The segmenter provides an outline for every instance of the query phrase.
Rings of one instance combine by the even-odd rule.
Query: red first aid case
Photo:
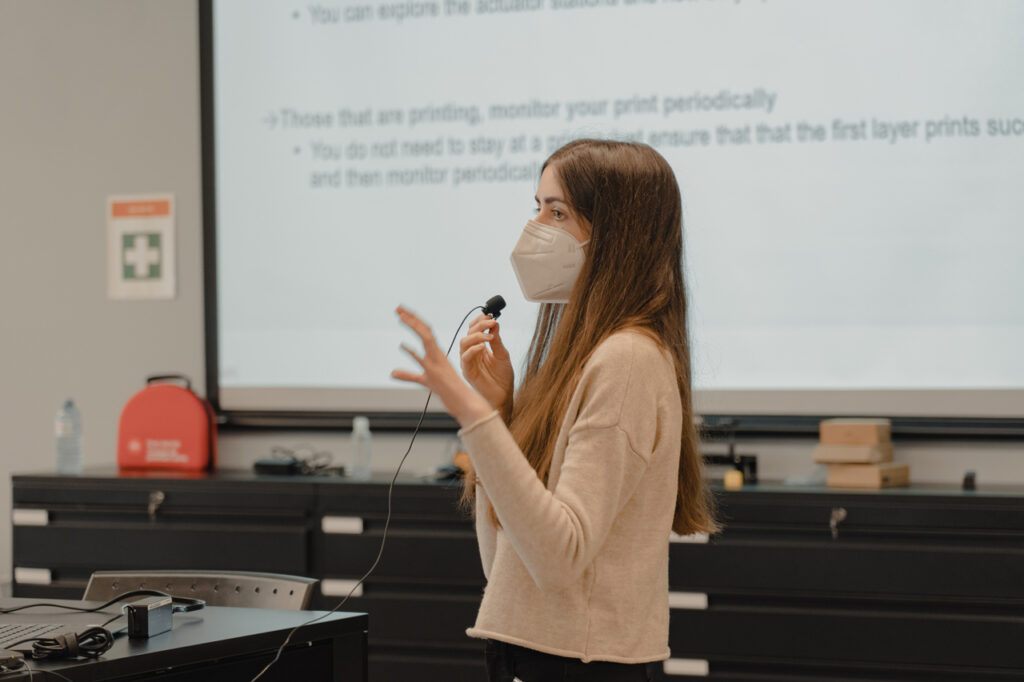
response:
[[[215,414],[209,402],[192,391],[190,379],[182,375],[159,375],[147,377],[147,385],[129,399],[122,411],[119,422],[117,459],[119,467],[127,469],[150,469],[199,471],[216,468],[216,429]],[[181,381],[184,386],[166,382]]]

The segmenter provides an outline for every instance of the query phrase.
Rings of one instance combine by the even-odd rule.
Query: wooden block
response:
[[[895,462],[888,462],[876,464],[832,464],[828,466],[827,487],[854,488],[876,488],[905,486],[909,484],[909,465]]]
[[[886,462],[893,461],[893,445],[889,443],[875,445],[834,445],[820,444],[816,446],[813,452],[813,458],[815,462],[824,463],[855,463],[864,464]]]
[[[724,480],[724,487],[728,490],[737,490],[742,489],[744,480],[743,472],[738,470],[730,470],[725,473]]]
[[[877,445],[891,442],[891,422],[887,419],[855,419],[838,418],[822,420],[819,426],[820,442],[827,445]]]

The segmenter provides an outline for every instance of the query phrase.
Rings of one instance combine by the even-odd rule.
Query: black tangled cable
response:
[[[31,657],[35,659],[55,659],[98,658],[112,647],[114,642],[113,634],[103,626],[93,626],[77,633],[73,632],[65,633],[51,637],[41,637],[22,640],[10,645],[9,649],[31,641],[32,645]]]

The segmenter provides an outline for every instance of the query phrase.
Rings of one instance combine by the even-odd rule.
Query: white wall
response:
[[[121,407],[148,374],[164,371],[186,372],[204,389],[197,7],[195,0],[0,0],[0,345],[0,521],[0,578],[10,572],[9,473],[53,470],[53,416],[65,397],[74,396],[83,413],[86,466],[114,464],[117,421]],[[106,299],[105,200],[110,193],[174,192],[177,202],[177,297],[167,302],[117,302]],[[977,469],[980,483],[1024,483],[1023,445],[932,442],[901,447],[917,481],[957,481],[965,469]],[[221,442],[221,462],[224,467],[245,467],[276,445],[308,444],[333,450],[343,462],[348,452],[345,434],[282,432],[224,437]],[[746,443],[742,450],[760,453],[763,477],[780,478],[809,469],[811,442]],[[415,474],[431,471],[448,451],[447,437],[422,435],[406,467]],[[377,436],[374,462],[381,468],[394,467],[406,446],[405,435]]]
[[[54,457],[53,416],[65,397],[74,397],[83,413],[85,465],[113,463],[118,410],[148,374],[167,369],[189,373],[203,385],[201,250],[196,7],[192,1],[3,1],[0,5],[0,267],[3,291],[0,429],[2,437],[0,508],[9,509],[8,473],[52,469]],[[106,299],[106,200],[107,194],[171,191],[177,196],[178,297],[159,302],[117,302]],[[0,523],[0,564],[9,576],[9,520]]]

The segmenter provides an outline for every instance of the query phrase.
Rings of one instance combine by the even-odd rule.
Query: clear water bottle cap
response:
[[[368,417],[364,416],[356,416],[353,420],[353,433],[369,433],[370,426]]]

